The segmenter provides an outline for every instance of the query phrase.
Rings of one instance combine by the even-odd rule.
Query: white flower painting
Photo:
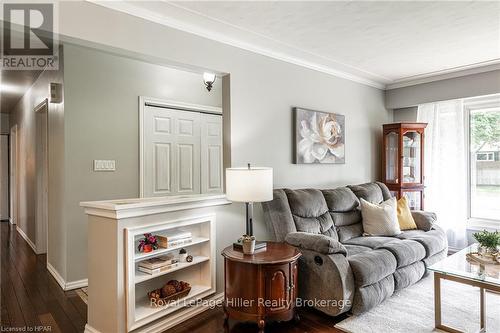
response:
[[[345,163],[345,116],[337,114],[321,112],[298,108],[294,108],[295,116],[296,143],[295,148],[295,160],[297,164],[312,164],[316,163],[335,164],[341,164]]]

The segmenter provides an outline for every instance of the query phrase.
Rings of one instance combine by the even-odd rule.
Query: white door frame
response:
[[[36,195],[35,204],[36,244],[37,254],[47,253],[48,235],[48,176],[48,101],[46,98],[34,108],[35,116],[36,139],[35,152],[35,175],[36,189],[35,191]]]
[[[19,208],[18,193],[18,145],[18,128],[17,123],[10,128],[10,187],[10,216],[9,220],[11,224],[17,224]]]

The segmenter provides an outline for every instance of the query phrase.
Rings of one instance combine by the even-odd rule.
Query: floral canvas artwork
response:
[[[316,163],[333,164],[341,164],[345,163],[345,116],[333,113],[329,113],[310,110],[299,108],[295,108],[295,130],[296,134],[295,151],[295,162],[298,164],[312,164]]]

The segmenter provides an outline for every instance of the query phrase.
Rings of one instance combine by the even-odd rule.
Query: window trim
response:
[[[476,110],[500,109],[500,94],[496,94],[477,98],[464,99],[464,119],[466,143],[467,179],[467,225],[472,229],[476,228],[496,229],[500,228],[500,219],[493,219],[473,217],[472,214],[472,188],[471,177],[472,173],[471,162],[471,133],[470,129],[471,119],[471,113]]]

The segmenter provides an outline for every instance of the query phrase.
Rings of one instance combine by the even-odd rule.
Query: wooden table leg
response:
[[[438,328],[441,326],[441,280],[439,275],[440,274],[435,272],[434,275],[434,298],[435,320],[435,327]]]
[[[486,332],[486,307],[485,294],[485,290],[484,288],[480,288],[480,332]]]

